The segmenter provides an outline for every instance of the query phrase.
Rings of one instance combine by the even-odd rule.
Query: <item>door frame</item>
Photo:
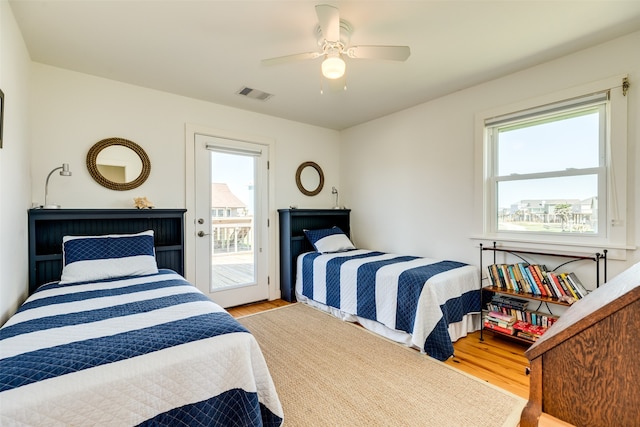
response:
[[[185,214],[185,279],[197,286],[195,279],[196,259],[195,253],[196,237],[196,221],[195,208],[196,204],[195,185],[196,174],[195,161],[195,138],[197,134],[245,142],[267,145],[269,149],[268,160],[269,168],[268,172],[267,219],[269,225],[267,229],[267,241],[264,246],[266,250],[269,300],[279,299],[282,295],[276,273],[277,249],[275,218],[275,179],[271,172],[274,168],[275,139],[233,131],[225,130],[194,124],[186,123],[185,128],[185,206],[187,210]]]

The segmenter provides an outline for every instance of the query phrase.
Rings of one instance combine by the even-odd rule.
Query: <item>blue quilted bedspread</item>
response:
[[[476,268],[456,261],[437,261],[420,257],[404,256],[364,250],[356,250],[332,254],[322,254],[315,252],[303,254],[298,261],[298,272],[297,291],[302,297],[338,309],[342,312],[381,323],[391,329],[405,332],[411,335],[413,344],[438,360],[445,360],[453,354],[453,346],[449,331],[450,324],[462,321],[465,314],[480,312],[479,276]]]
[[[282,409],[261,352],[253,336],[225,311],[174,272],[162,269],[158,275],[67,285],[53,283],[42,286],[0,330],[0,425],[98,425],[106,423],[119,425],[258,426],[279,426],[283,420]]]

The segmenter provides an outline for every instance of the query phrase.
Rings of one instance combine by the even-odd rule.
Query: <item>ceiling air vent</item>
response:
[[[243,87],[236,93],[249,98],[258,100],[262,101],[266,101],[274,95],[269,93],[247,87]]]

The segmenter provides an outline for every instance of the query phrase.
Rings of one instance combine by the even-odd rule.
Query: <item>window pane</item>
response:
[[[599,132],[600,115],[598,107],[577,111],[546,119],[540,119],[516,125],[504,126],[499,128],[497,145],[498,153],[498,176],[556,171],[561,171],[570,168],[580,169],[599,166]]]
[[[497,189],[498,211],[498,231],[551,232],[580,233],[595,234],[598,230],[597,175],[584,175],[580,176],[498,182]]]
[[[254,285],[257,277],[254,247],[255,236],[254,217],[255,193],[253,185],[255,178],[256,158],[252,156],[211,151],[211,167],[212,209],[218,210],[219,216],[212,218],[212,250],[210,291],[214,291],[244,285]]]

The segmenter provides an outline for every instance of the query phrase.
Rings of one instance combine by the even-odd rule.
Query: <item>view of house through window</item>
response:
[[[492,166],[490,180],[494,203],[495,229],[501,231],[531,233],[561,233],[598,235],[602,227],[599,205],[603,205],[606,197],[605,127],[606,119],[606,95],[602,94],[597,97],[548,107],[487,121],[486,126],[491,147]]]

